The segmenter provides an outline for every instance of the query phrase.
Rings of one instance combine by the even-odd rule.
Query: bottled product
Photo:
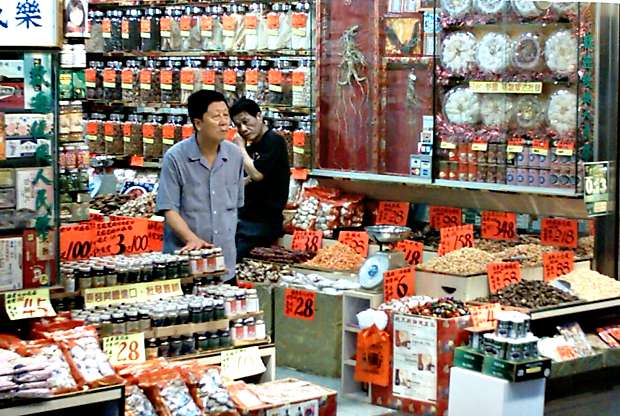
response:
[[[104,130],[105,152],[108,155],[123,155],[123,143],[122,120],[122,115],[118,114],[111,114],[108,121],[104,122]]]
[[[142,156],[143,152],[142,119],[143,115],[130,114],[127,121],[123,123],[123,141],[124,147],[123,151],[124,155],[129,156],[135,155]]]
[[[263,34],[264,25],[263,20],[263,15],[261,11],[262,5],[254,3],[250,7],[249,11],[245,14],[243,22],[244,28],[244,50],[249,51],[258,51],[259,39]]]
[[[140,31],[141,11],[137,9],[128,9],[122,18],[121,25],[122,49],[126,51],[134,51],[139,50],[141,45],[140,38]]]
[[[164,65],[160,71],[160,78],[161,100],[162,103],[179,103],[181,96],[180,71],[181,61],[173,61],[171,60],[164,63]]]
[[[201,37],[200,18],[203,12],[203,9],[196,7],[189,7],[189,6],[184,9],[184,13],[181,18],[180,25],[181,51],[187,51],[200,50],[202,41]]]
[[[311,31],[310,6],[309,2],[300,2],[295,6],[295,10],[291,16],[291,46],[293,50],[311,50]]]
[[[121,75],[122,101],[127,105],[137,105],[139,102],[139,75],[138,64],[136,61],[130,60],[122,70]]]
[[[162,13],[160,9],[149,8],[142,17],[140,22],[141,40],[141,50],[145,52],[160,50],[161,41],[160,32],[160,18]]]
[[[103,71],[103,99],[107,101],[120,101],[122,98],[121,88],[120,67],[120,62],[111,61],[107,63],[107,67]]]
[[[160,123],[159,125],[160,116],[151,115],[143,125],[143,156],[150,159],[162,157],[162,131]]]
[[[145,68],[141,69],[139,74],[140,80],[140,103],[143,105],[160,101],[160,86],[159,65],[159,61],[149,60]]]
[[[303,61],[299,67],[292,71],[292,97],[291,102],[294,107],[312,107],[312,102],[311,98],[312,94],[310,73],[307,61]]]

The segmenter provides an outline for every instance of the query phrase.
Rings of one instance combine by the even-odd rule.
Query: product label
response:
[[[160,20],[160,36],[164,38],[170,38],[171,36],[172,20],[170,17],[162,17]]]
[[[269,90],[275,92],[281,93],[282,91],[282,81],[283,77],[281,71],[277,69],[270,69],[268,73],[268,78]]]
[[[389,225],[405,226],[407,222],[409,210],[409,202],[381,201],[380,200],[378,208],[375,224],[378,225],[384,224]]]
[[[406,297],[415,295],[415,270],[411,267],[386,271],[384,274],[384,301],[388,302],[393,299],[400,299]]]
[[[149,19],[141,19],[140,24],[140,34],[141,38],[148,39],[152,38],[151,37],[151,20]]]
[[[443,149],[447,149],[452,150],[457,148],[457,144],[451,141],[447,140],[442,140],[440,143],[440,148]]]
[[[305,13],[300,13],[296,12],[292,14],[292,20],[291,24],[293,33],[294,36],[301,37],[307,37],[307,25],[308,15]]]
[[[245,74],[246,90],[251,91],[258,91],[258,79],[259,73],[257,69],[250,69],[245,72]]]
[[[272,12],[267,14],[267,34],[270,36],[278,36],[279,34],[280,22],[280,15]]]
[[[121,75],[122,85],[122,89],[129,89],[129,90],[134,88],[133,81],[133,70],[131,69],[127,69],[127,68],[122,70]]]
[[[230,15],[225,15],[220,19],[222,19],[223,35],[225,37],[233,37],[235,36],[236,26],[236,20],[234,16]]]
[[[126,143],[130,143],[131,141],[131,132],[132,122],[125,122],[122,127],[123,129],[123,141]]]
[[[193,22],[193,17],[191,16],[182,16],[180,20],[180,26],[181,36],[184,37],[189,37]]]
[[[549,152],[549,141],[544,139],[535,139],[533,140],[532,141],[531,152],[534,154],[540,155],[547,156]]]
[[[88,121],[86,125],[86,138],[91,141],[96,141],[97,139],[98,130],[98,126],[97,122],[93,121]]]
[[[573,141],[567,140],[560,140],[560,141],[556,143],[554,151],[555,154],[559,156],[573,156],[574,152],[575,144]]]
[[[312,291],[308,291],[286,288],[284,296],[285,316],[295,319],[308,320],[314,320],[315,316],[316,292]]]
[[[165,139],[174,139],[175,135],[175,126],[170,124],[164,124],[162,128],[162,138]]]
[[[149,69],[142,69],[139,74],[140,85],[140,89],[145,90],[149,90],[151,89],[152,77],[152,71]]]
[[[85,69],[85,86],[88,88],[96,88],[97,72],[97,70],[93,68],[89,68]]]
[[[293,234],[292,245],[292,251],[298,251],[316,253],[321,247],[322,240],[323,236],[320,231],[304,230],[295,230]]]
[[[545,245],[549,245],[561,247],[576,248],[578,240],[578,224],[576,220],[555,218],[543,218],[541,224],[541,243]]]
[[[257,33],[258,21],[258,16],[254,14],[249,14],[244,17],[244,26],[246,34],[251,34],[249,35],[255,34]]]
[[[431,206],[429,211],[429,218],[430,226],[435,229],[438,230],[445,227],[451,227],[460,226],[462,223],[462,212],[461,208],[448,207],[442,206]]]
[[[469,81],[469,88],[476,93],[499,93],[506,94],[504,93],[521,94],[542,94],[542,82],[508,82],[486,81]]]
[[[152,139],[155,135],[155,126],[152,124],[144,124],[142,128],[143,136],[145,138],[150,138]]]
[[[422,243],[410,240],[402,240],[396,244],[395,249],[404,253],[405,255],[405,259],[410,265],[415,266],[422,263],[423,257],[423,249],[424,247]]]
[[[112,32],[111,25],[111,20],[108,18],[104,18],[102,21],[102,34],[103,38],[111,38],[111,30]]]
[[[48,288],[40,288],[38,289],[32,289],[9,292],[5,292],[4,297],[4,307],[10,321],[33,318],[50,317],[57,316],[50,302],[50,294]]]
[[[144,333],[135,333],[133,334],[121,335],[102,338],[103,350],[107,355],[111,364],[115,366],[133,364],[138,364],[144,362],[146,359],[144,339]]]
[[[103,72],[103,84],[104,88],[115,88],[116,86],[116,73],[115,69],[111,68],[105,68]]]
[[[304,149],[305,147],[306,133],[302,130],[296,130],[293,134],[292,136],[293,140],[293,146],[295,147]]]
[[[231,69],[226,69],[223,74],[224,82],[224,90],[233,92],[236,91],[237,75],[235,70]]]
[[[338,239],[339,242],[348,246],[354,250],[355,252],[363,257],[368,257],[369,241],[369,237],[366,232],[348,231],[340,231]]]
[[[193,91],[194,87],[194,69],[190,68],[186,68],[181,71],[181,89],[184,90],[189,91]]]
[[[493,294],[506,287],[521,282],[521,273],[520,264],[517,262],[495,262],[493,263],[489,263],[487,267],[489,291]]]
[[[513,138],[508,140],[507,147],[506,151],[509,153],[522,153],[524,149],[524,139],[520,138]]]
[[[305,81],[305,72],[301,71],[296,71],[292,72],[292,88],[293,92],[300,92],[300,93],[304,91]]]
[[[508,212],[484,211],[482,213],[481,232],[482,238],[497,240],[516,240],[517,238],[516,213]]]
[[[212,16],[201,16],[200,25],[201,23],[201,36],[209,38],[212,37],[213,33],[213,20]]]
[[[202,71],[202,82],[203,86],[202,88],[206,90],[215,90],[216,75],[214,70],[206,69]]]
[[[99,306],[117,305],[123,303],[133,303],[153,301],[154,300],[175,297],[183,295],[180,278],[175,280],[158,281],[143,283],[120,285],[109,287],[85,289],[83,294],[85,303],[85,308],[90,309]]]
[[[160,71],[160,88],[163,90],[172,90],[173,78],[173,74],[172,70],[165,69]]]
[[[474,247],[474,235],[473,224],[466,224],[466,225],[451,227],[445,227],[440,229],[440,244],[438,248],[438,255],[442,256],[450,252],[466,247]]]
[[[194,133],[194,129],[192,125],[190,124],[188,125],[184,125],[182,128],[182,138],[185,139],[190,138]]]
[[[129,22],[127,19],[123,19],[121,22],[121,35],[122,39],[129,39]]]
[[[479,151],[486,152],[488,148],[488,142],[484,139],[479,137],[475,137],[477,138],[474,138],[470,148],[474,151]]]
[[[545,253],[543,255],[543,273],[544,281],[548,282],[573,271],[574,267],[574,252],[571,250],[566,250],[564,251],[560,251]]]
[[[113,142],[113,138],[115,131],[114,133],[116,123],[111,121],[106,121],[104,124],[104,140],[107,142]]]

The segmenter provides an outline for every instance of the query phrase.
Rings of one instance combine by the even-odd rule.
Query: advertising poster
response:
[[[437,324],[435,320],[428,318],[395,314],[394,321],[393,394],[399,397],[427,402],[436,402],[437,380]]]

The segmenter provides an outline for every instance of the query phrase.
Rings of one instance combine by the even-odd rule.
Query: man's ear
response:
[[[195,130],[198,131],[200,130],[202,124],[202,120],[195,118],[191,120]]]

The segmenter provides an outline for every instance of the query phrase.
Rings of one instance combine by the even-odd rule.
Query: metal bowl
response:
[[[378,244],[396,243],[403,240],[407,238],[411,235],[412,231],[411,229],[407,227],[386,225],[378,225],[374,226],[369,226],[365,228],[365,229],[368,234],[370,239],[374,242]]]

